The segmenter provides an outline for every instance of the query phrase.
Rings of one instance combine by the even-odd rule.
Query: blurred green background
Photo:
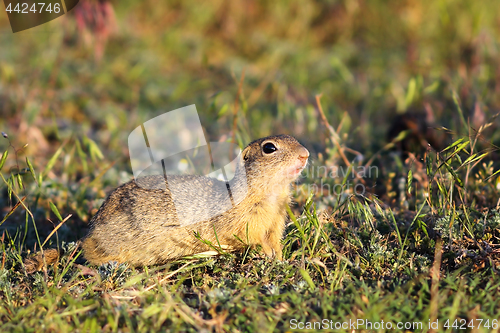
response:
[[[0,16],[0,129],[7,133],[16,149],[29,144],[24,152],[39,166],[45,165],[62,143],[68,141],[49,176],[67,187],[86,177],[92,180],[109,167],[116,173],[129,171],[127,137],[131,130],[147,119],[182,106],[196,104],[209,141],[228,140],[234,135],[242,146],[255,138],[280,133],[293,134],[316,155],[333,146],[316,106],[315,95],[322,94],[321,102],[329,123],[339,130],[342,145],[358,150],[367,158],[388,143],[387,134],[396,115],[412,109],[424,113],[429,125],[449,128],[455,137],[469,134],[469,125],[476,129],[498,112],[500,104],[500,69],[499,65],[500,4],[497,0],[381,1],[342,0],[336,1],[233,1],[216,0],[203,2],[187,1],[124,1],[102,2],[82,1],[70,14],[38,27],[13,35],[6,14]],[[497,122],[487,131],[487,140],[498,144]],[[9,141],[1,139],[0,151],[7,149]],[[110,181],[114,185],[124,180],[113,176]],[[463,118],[458,111],[458,105],[462,108]]]

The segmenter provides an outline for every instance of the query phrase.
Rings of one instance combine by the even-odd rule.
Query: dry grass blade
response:
[[[186,267],[189,265],[190,265],[190,263],[186,263],[178,269],[172,272],[171,272],[165,276],[160,280],[158,280],[158,282],[144,289],[144,291],[148,291],[152,289],[158,285],[167,280],[176,274],[180,272]]]
[[[238,86],[238,89],[237,94],[235,98],[233,112],[233,122],[231,150],[230,151],[230,158],[232,161],[233,155],[233,151],[232,146],[236,141],[237,121],[238,117],[237,117],[239,109],[239,102],[242,92],[242,88],[244,80],[245,74],[245,68],[243,68],[242,72]]]
[[[431,286],[430,314],[430,321],[434,323],[437,319],[439,306],[439,287],[440,273],[442,254],[442,240],[438,239],[436,242],[436,246],[435,250],[434,261],[431,272],[431,277],[432,281]],[[432,330],[428,332],[435,332]]]
[[[27,196],[25,196],[8,212],[4,218],[0,223],[1,226],[5,221],[6,221],[9,216],[13,214],[13,213],[21,204],[21,202],[25,200]]]
[[[324,124],[330,132],[330,136],[332,140],[336,146],[342,159],[348,168],[351,168],[351,164],[347,158],[344,152],[345,149],[341,146],[339,142],[339,138],[338,134],[328,121],[325,115],[321,105],[320,99],[322,95],[320,94],[315,96],[318,109],[319,113],[320,111],[321,118]],[[364,179],[352,168],[352,172],[356,177],[359,180],[363,183],[365,183]]]
[[[65,219],[58,224],[54,230],[50,233],[42,244],[42,248],[43,247],[53,234],[65,223],[68,219],[72,217],[72,214],[69,214]]]

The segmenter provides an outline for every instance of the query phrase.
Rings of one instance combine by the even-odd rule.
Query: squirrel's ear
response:
[[[244,161],[248,160],[250,153],[249,155],[250,151],[250,147],[246,147],[242,152],[242,156],[243,160],[246,160]]]

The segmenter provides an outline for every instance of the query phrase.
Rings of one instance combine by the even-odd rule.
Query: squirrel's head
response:
[[[309,151],[304,147],[294,138],[288,135],[277,135],[263,138],[251,142],[243,151],[241,155],[245,167],[247,180],[253,185],[259,185],[274,186],[287,185],[298,177],[307,164],[309,155]]]

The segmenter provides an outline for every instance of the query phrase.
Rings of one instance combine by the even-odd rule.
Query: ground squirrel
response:
[[[230,250],[241,250],[247,245],[260,245],[267,256],[282,260],[282,251],[280,241],[285,228],[286,206],[290,200],[290,184],[296,179],[307,164],[309,153],[295,138],[287,135],[275,135],[253,141],[241,152],[235,176],[228,183],[204,176],[169,176],[167,189],[160,187],[166,182],[163,176],[150,176],[131,181],[115,189],[108,197],[90,222],[90,230],[82,244],[85,258],[92,264],[102,264],[109,261],[126,262],[134,266],[160,264],[172,259],[211,250],[210,246],[201,241],[200,238]],[[203,198],[218,195],[220,186],[230,189],[231,199],[234,205],[220,214],[199,222],[183,225],[179,223],[178,214],[203,214],[198,209]],[[182,186],[182,194],[191,201],[189,207],[182,208],[184,212],[176,211],[169,187]],[[241,179],[245,179],[245,191],[241,185]],[[147,189],[137,183],[149,185]]]

